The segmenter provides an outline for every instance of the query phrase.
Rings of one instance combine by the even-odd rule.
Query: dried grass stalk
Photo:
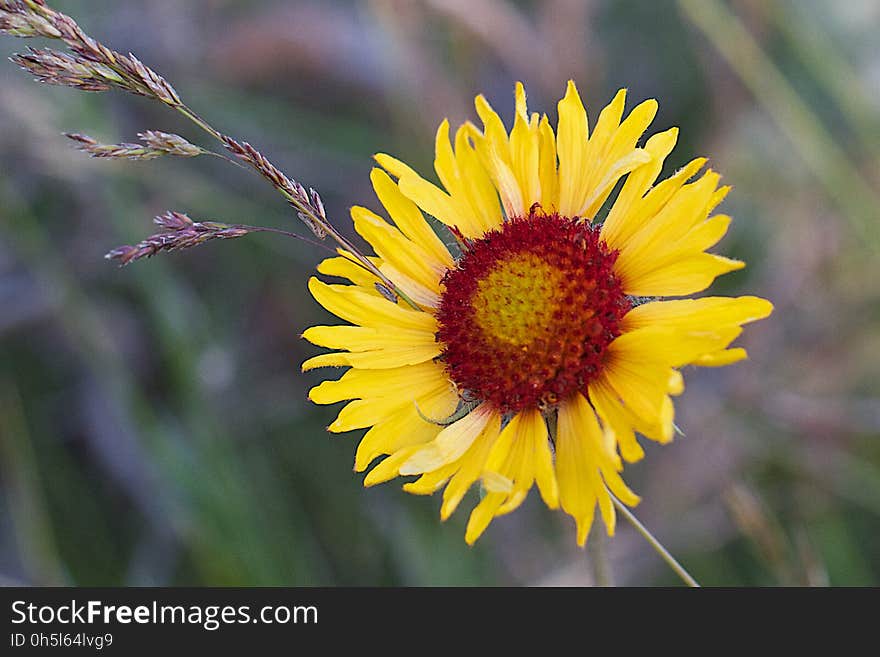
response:
[[[195,145],[178,135],[156,131],[148,131],[138,135],[143,144],[120,143],[116,144],[102,144],[89,136],[77,133],[64,133],[67,137],[76,143],[78,149],[96,158],[116,158],[134,160],[149,160],[168,155],[180,157],[194,157],[207,153],[204,149]]]

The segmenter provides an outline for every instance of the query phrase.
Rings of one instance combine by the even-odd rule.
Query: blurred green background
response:
[[[330,215],[350,233],[347,210],[353,204],[377,205],[367,180],[374,151],[391,151],[430,175],[434,132],[441,118],[473,119],[472,97],[482,91],[510,121],[514,80],[525,82],[532,108],[552,114],[568,77],[576,79],[592,118],[621,85],[630,88],[629,107],[649,96],[661,102],[653,130],[683,128],[669,171],[704,153],[735,189],[723,207],[736,219],[721,251],[746,260],[749,268],[718,281],[711,293],[757,293],[775,302],[776,314],[745,332],[751,360],[723,370],[688,371],[676,421],[686,435],[626,469],[627,481],[644,498],[636,513],[704,585],[880,585],[880,102],[880,4],[875,0],[777,0],[618,2],[610,0],[374,0],[370,1],[58,0],[53,6],[76,17],[91,34],[119,50],[132,51],[171,80],[187,101],[221,130],[253,142],[291,175],[322,192]],[[394,482],[366,491],[351,470],[357,436],[324,433],[338,409],[310,406],[304,394],[324,373],[299,374],[299,363],[319,351],[298,338],[307,326],[331,320],[307,294],[306,282],[322,254],[298,242],[264,235],[210,246],[118,269],[101,258],[108,249],[149,235],[151,216],[172,208],[197,218],[299,228],[280,198],[264,183],[218,160],[130,162],[89,160],[66,144],[61,131],[85,132],[105,142],[130,141],[145,128],[201,135],[154,103],[118,93],[89,94],[37,85],[5,61],[0,71],[0,574],[4,584],[152,585],[578,585],[592,582],[588,557],[575,546],[573,521],[544,507],[534,492],[520,512],[498,519],[473,549],[462,541],[467,508],[444,525],[438,519],[439,499],[409,496]],[[617,584],[674,584],[678,580],[625,522],[606,544]],[[0,56],[38,44],[3,38]]]

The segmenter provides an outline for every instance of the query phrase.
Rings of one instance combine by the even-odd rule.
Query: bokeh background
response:
[[[532,107],[552,114],[568,77],[577,81],[593,118],[620,86],[629,87],[629,107],[650,96],[661,102],[654,129],[683,128],[669,171],[704,153],[734,188],[724,207],[736,219],[721,249],[750,266],[715,283],[714,293],[757,293],[775,302],[776,314],[745,332],[751,360],[723,370],[686,371],[688,390],[678,403],[678,424],[686,435],[626,469],[629,483],[644,499],[636,513],[703,584],[712,585],[880,585],[880,40],[880,4],[875,0],[703,0],[640,2],[601,0],[312,0],[58,0],[53,6],[76,17],[89,32],[119,50],[132,52],[168,77],[188,102],[222,130],[255,143],[291,175],[321,191],[330,214],[348,230],[347,209],[354,204],[377,205],[367,181],[373,152],[391,151],[430,175],[434,131],[440,120],[474,118],[472,96],[482,91],[510,121],[514,80],[525,81]],[[594,581],[588,556],[575,546],[573,521],[544,508],[534,493],[518,513],[498,519],[473,549],[463,543],[466,508],[442,525],[438,499],[407,496],[396,482],[365,490],[351,470],[357,436],[324,433],[338,408],[312,407],[304,394],[323,374],[302,375],[298,364],[318,351],[299,338],[304,328],[330,319],[307,294],[306,281],[322,254],[293,240],[262,235],[117,268],[101,258],[108,249],[149,235],[152,215],[174,208],[198,218],[300,229],[272,188],[219,160],[127,162],[91,160],[71,149],[61,131],[85,132],[106,142],[130,141],[144,128],[201,135],[156,104],[119,93],[89,94],[37,85],[6,62],[0,74],[0,576],[6,584],[148,585],[581,585]],[[675,584],[676,578],[624,521],[605,544],[617,584]],[[30,44],[6,37],[0,43],[3,58]]]

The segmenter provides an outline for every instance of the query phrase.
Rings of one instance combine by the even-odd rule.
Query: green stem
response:
[[[846,118],[859,141],[859,147],[869,152],[873,157],[880,157],[880,118],[873,109],[873,102],[866,90],[868,86],[860,78],[858,73],[842,54],[815,18],[809,18],[810,12],[804,12],[790,2],[782,3],[777,1],[769,3],[769,15],[777,28],[796,53],[799,60],[812,72],[813,76],[835,101],[842,115]]]
[[[241,169],[247,171],[252,171],[249,168],[237,161],[220,153],[206,149],[203,149],[203,154],[211,156],[220,159]]]
[[[258,226],[254,226],[243,224],[230,224],[229,228],[240,228],[252,233],[269,233],[293,238],[334,254],[335,255],[335,251],[324,244],[306,237],[297,233],[271,227]]]
[[[636,530],[660,556],[683,581],[688,586],[694,588],[701,587],[698,583],[687,571],[668,551],[635,516],[628,508],[609,491],[609,495],[618,511]]]
[[[180,105],[175,107],[175,109],[203,130],[219,141],[223,142],[223,135],[204,120],[197,114],[185,105]]]
[[[607,538],[604,532],[604,527],[599,523],[595,523],[593,529],[593,533],[588,542],[588,548],[593,574],[595,585],[599,587],[615,587],[613,574],[607,550],[608,544]]]
[[[825,189],[828,196],[837,204],[864,242],[880,249],[875,212],[878,198],[837,140],[825,127],[815,113],[799,95],[736,15],[726,6],[717,0],[679,0],[678,4],[687,18],[697,27],[717,50],[790,140],[794,148]]]
[[[14,380],[2,376],[0,380],[0,412],[5,421],[0,426],[0,471],[2,472],[8,497],[13,537],[18,544],[29,579],[40,584],[61,585],[68,583],[63,561],[58,550],[55,532],[45,496],[44,478],[39,470],[32,438],[29,433],[21,397]]]

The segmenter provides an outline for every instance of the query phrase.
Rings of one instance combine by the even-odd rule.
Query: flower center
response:
[[[545,215],[536,207],[527,218],[513,218],[473,243],[452,270],[443,279],[445,289],[437,314],[439,329],[437,334],[447,371],[463,395],[490,403],[503,412],[515,412],[532,407],[546,408],[577,391],[585,392],[588,384],[600,372],[606,347],[619,333],[619,322],[632,307],[611,267],[618,256],[599,241],[597,229],[584,222],[557,215]]]

